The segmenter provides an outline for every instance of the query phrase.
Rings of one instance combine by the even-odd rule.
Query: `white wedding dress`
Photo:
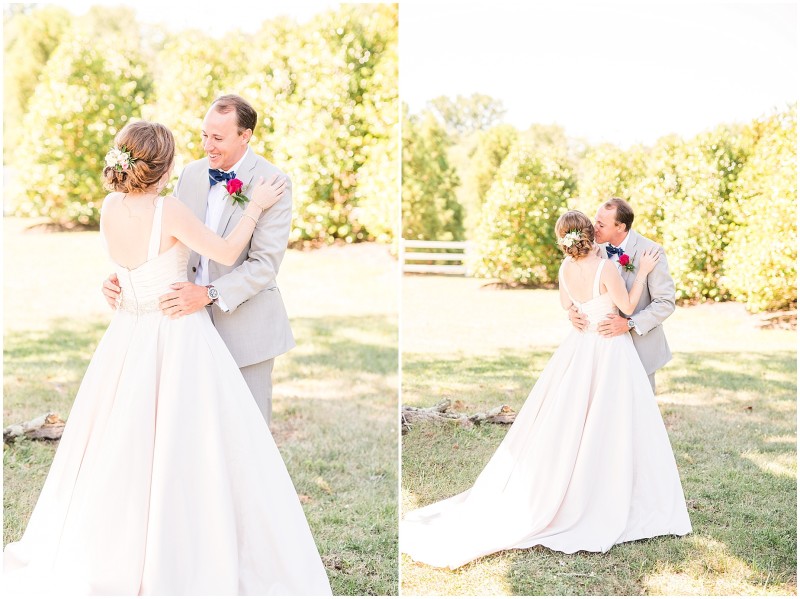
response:
[[[400,525],[400,549],[418,562],[455,569],[481,556],[508,549],[523,549],[538,545],[566,553],[581,551],[605,552],[618,543],[663,535],[683,535],[692,531],[674,456],[656,400],[630,336],[602,337],[597,332],[597,324],[616,309],[608,293],[598,293],[602,260],[593,283],[593,299],[582,304],[570,299],[589,317],[589,332],[582,333],[573,329],[549,361],[507,434],[471,489],[455,496],[407,513]]]
[[[330,595],[332,591],[293,484],[266,424],[238,368],[205,310],[174,320],[160,314],[157,300],[175,281],[185,281],[189,249],[180,242],[158,255],[163,201],[157,201],[147,262],[132,270],[118,267],[122,301],[88,366],[44,486],[21,541],[8,544],[4,551],[4,587],[9,596],[23,592],[59,596],[74,594],[177,595]]]

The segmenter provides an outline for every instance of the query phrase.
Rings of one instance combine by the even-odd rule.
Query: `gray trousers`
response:
[[[655,373],[652,373],[648,375],[649,381],[651,385],[654,395],[656,394],[655,375]]]
[[[240,368],[240,370],[251,392],[262,415],[268,426],[271,422],[272,400],[272,379],[271,377],[274,364],[274,358],[259,363]]]

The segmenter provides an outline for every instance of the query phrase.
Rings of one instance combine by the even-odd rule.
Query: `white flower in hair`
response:
[[[579,242],[581,239],[581,233],[578,231],[570,231],[562,237],[558,239],[558,243],[566,247],[572,247],[573,244]]]
[[[118,171],[127,171],[135,161],[128,150],[123,146],[120,148],[114,147],[105,155],[105,163],[107,167],[113,168]]]

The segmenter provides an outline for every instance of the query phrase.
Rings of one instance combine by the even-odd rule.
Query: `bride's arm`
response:
[[[564,310],[568,310],[572,307],[573,303],[568,294],[565,288],[563,281],[563,271],[567,262],[563,261],[561,266],[559,270],[559,288],[560,302]]]
[[[262,210],[270,207],[280,199],[283,193],[285,181],[276,179],[270,184],[260,184],[255,188],[240,220],[227,237],[222,238],[201,222],[187,206],[174,197],[164,198],[163,226],[166,233],[174,237],[199,254],[223,265],[233,265],[250,240]]]
[[[604,265],[601,275],[601,281],[608,291],[614,304],[625,314],[632,314],[642,294],[647,276],[652,270],[658,260],[658,251],[644,252],[640,260],[639,271],[629,294],[626,288],[625,283],[614,262],[608,259]]]

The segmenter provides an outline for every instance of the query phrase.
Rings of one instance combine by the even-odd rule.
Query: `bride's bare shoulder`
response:
[[[176,196],[168,195],[163,197],[163,210],[175,213],[180,213],[188,209]]]

